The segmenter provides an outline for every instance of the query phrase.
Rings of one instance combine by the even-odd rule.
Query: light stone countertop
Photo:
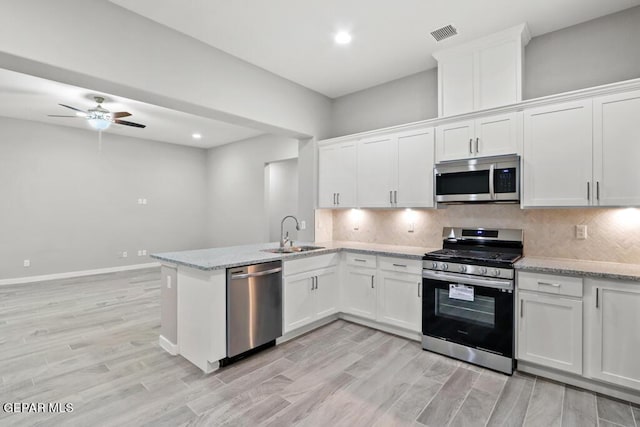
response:
[[[295,242],[296,246],[312,245],[325,247],[318,250],[285,254],[264,252],[263,249],[276,248],[280,245],[276,242],[247,245],[163,253],[151,254],[152,258],[165,262],[207,271],[280,260],[289,260],[343,251],[366,254],[421,260],[424,254],[440,248],[433,248],[387,245],[368,243],[336,241],[330,242],[317,242],[313,243]]]
[[[621,280],[640,281],[640,264],[632,264],[596,261],[555,258],[548,258],[526,256],[515,263],[515,269],[523,271],[532,271],[597,278]]]

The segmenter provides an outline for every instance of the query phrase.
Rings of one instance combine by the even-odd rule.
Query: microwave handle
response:
[[[490,199],[493,200],[495,199],[494,180],[494,170],[495,164],[491,164],[490,166],[489,173],[489,185]]]

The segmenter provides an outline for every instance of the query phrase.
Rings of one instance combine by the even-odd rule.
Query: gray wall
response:
[[[293,215],[298,216],[298,173],[297,158],[269,163],[266,169],[266,200],[269,234],[269,241],[275,242],[280,240],[281,234],[281,219],[288,215]],[[295,222],[289,218],[284,225],[284,230],[289,233],[289,239],[298,240],[298,233],[295,228]]]
[[[332,136],[336,136],[416,121],[437,116],[437,69],[432,69],[337,98],[332,101],[332,112],[331,116]]]
[[[524,70],[524,98],[527,99],[640,77],[640,6],[533,38],[525,49]],[[437,117],[437,71],[433,69],[334,99],[332,107],[331,137],[338,136]]]
[[[97,132],[14,119],[0,118],[0,259],[0,278],[11,278],[153,262],[150,257],[137,257],[138,249],[146,249],[147,253],[203,247],[206,243],[205,229],[206,157],[204,150],[120,136],[110,133],[103,134],[102,153],[98,151]],[[138,198],[147,198],[148,205],[137,205]],[[31,259],[31,268],[23,268],[24,259]],[[127,259],[117,257],[120,251],[128,251]]]
[[[265,242],[269,240],[267,209],[265,205],[265,165],[271,162],[298,157],[298,140],[270,135],[264,135],[207,150],[208,177],[207,182],[208,188],[207,192],[208,208],[207,216],[208,234],[208,245],[214,247]],[[298,218],[306,219],[308,223],[313,224],[313,218]]]
[[[533,98],[640,77],[640,6],[533,38],[525,49],[525,62],[524,99]]]

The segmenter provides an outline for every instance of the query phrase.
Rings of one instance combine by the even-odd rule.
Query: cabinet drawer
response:
[[[578,297],[583,297],[583,279],[579,277],[564,276],[541,273],[522,272],[518,272],[517,277],[517,285],[519,289],[569,296]]]
[[[283,268],[285,276],[288,276],[308,271],[325,268],[337,265],[339,261],[339,253],[332,253],[330,254],[326,254],[301,258],[284,262]]]
[[[368,268],[376,268],[377,264],[375,255],[367,255],[352,253],[347,252],[345,256],[346,261],[347,265]]]
[[[421,275],[422,273],[422,260],[414,260],[402,258],[379,257],[379,266],[381,270],[398,272]]]

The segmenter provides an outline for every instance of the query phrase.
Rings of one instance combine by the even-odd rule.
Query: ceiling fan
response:
[[[97,106],[86,111],[78,108],[63,104],[58,104],[61,106],[76,111],[76,115],[48,115],[51,117],[86,118],[91,127],[99,131],[102,131],[108,129],[112,123],[139,128],[145,128],[146,125],[123,120],[119,118],[131,116],[131,113],[127,112],[111,112],[100,105],[104,102],[104,98],[96,95],[93,99],[97,102]]]

